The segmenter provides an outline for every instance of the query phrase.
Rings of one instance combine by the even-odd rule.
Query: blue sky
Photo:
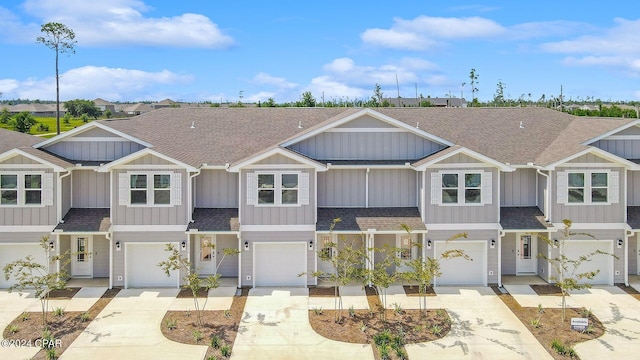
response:
[[[0,4],[0,42],[3,54],[0,69],[0,89],[3,98],[55,99],[54,52],[35,42],[41,24],[51,21],[64,23],[76,32],[76,54],[60,57],[61,99],[94,99],[100,97],[110,101],[131,101],[172,99],[179,101],[238,101],[241,93],[245,102],[274,98],[278,102],[297,100],[303,91],[311,91],[317,99],[370,99],[376,82],[381,85],[385,96],[397,97],[396,75],[402,97],[415,97],[416,91],[424,96],[440,97],[449,94],[470,98],[469,70],[475,68],[479,77],[477,97],[484,101],[492,98],[499,80],[506,84],[505,96],[536,100],[543,96],[558,96],[562,84],[565,97],[575,99],[598,98],[604,100],[640,100],[640,3],[636,0],[617,0],[608,5],[600,1],[404,1],[306,1],[100,0],[3,0]]]

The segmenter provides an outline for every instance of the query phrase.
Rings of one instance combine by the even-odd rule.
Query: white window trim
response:
[[[172,207],[176,205],[173,202],[172,196],[173,192],[173,183],[172,179],[175,175],[171,172],[162,172],[154,171],[150,172],[138,171],[133,171],[131,172],[127,172],[127,186],[128,200],[126,206],[131,207]],[[142,189],[131,189],[131,175],[146,175],[147,179],[147,185],[146,189],[147,195],[147,200],[146,204],[131,204],[131,190],[138,190],[142,191]],[[169,192],[169,199],[170,199],[168,204],[154,204],[154,175],[169,175],[169,187],[165,190]]]
[[[612,205],[611,197],[612,198],[611,190],[612,192],[612,186],[611,182],[612,178],[610,169],[594,169],[592,170],[569,170],[565,171],[566,175],[566,201],[563,205],[572,206],[599,205]],[[607,173],[607,202],[592,202],[592,194],[591,175],[594,173]],[[570,173],[584,174],[584,202],[569,202],[569,192],[570,188],[568,179]]]
[[[301,189],[301,176],[302,172],[296,171],[258,171],[254,173],[256,177],[255,198],[256,200],[255,207],[302,207],[301,196],[302,192]],[[261,175],[274,175],[274,204],[263,204],[259,203],[259,191],[261,190],[258,186],[258,177]],[[282,187],[282,175],[297,175],[298,181],[298,186],[294,189],[286,189]],[[296,204],[282,204],[282,190],[296,190],[298,193]]]
[[[0,207],[7,208],[20,208],[27,207],[29,208],[36,207],[34,208],[47,206],[45,198],[47,190],[53,190],[51,189],[46,189],[46,183],[45,185],[46,177],[45,172],[41,171],[13,171],[7,172],[0,173],[0,175],[17,175],[17,188],[15,189],[17,192],[17,204],[14,205],[10,204],[0,204]],[[24,181],[26,175],[41,175],[41,186],[39,191],[41,192],[41,200],[40,204],[26,204],[26,195],[27,189],[25,188]],[[30,191],[36,191],[34,188]],[[8,190],[14,190],[12,189],[5,189]]]
[[[439,182],[437,187],[440,189],[439,194],[439,206],[483,206],[488,204],[484,202],[484,193],[486,190],[484,171],[472,170],[445,171],[438,171],[438,178]],[[480,191],[480,202],[476,203],[465,203],[465,192],[464,179],[466,174],[479,174],[481,179],[480,185],[478,188]],[[458,176],[458,188],[446,188],[442,186],[442,175],[454,174]],[[458,189],[458,203],[443,203],[443,189]]]

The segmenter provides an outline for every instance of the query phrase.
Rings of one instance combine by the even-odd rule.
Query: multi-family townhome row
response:
[[[217,273],[237,279],[238,286],[306,286],[318,283],[312,272],[330,269],[318,254],[338,251],[327,247],[341,237],[367,248],[388,245],[402,249],[397,254],[403,260],[438,256],[451,247],[464,250],[474,261],[455,259],[442,262],[442,273],[435,284],[501,284],[503,275],[535,274],[547,280],[552,269],[539,254],[553,255],[559,250],[543,241],[541,235],[554,240],[561,236],[563,218],[573,220],[573,230],[595,236],[573,236],[564,251],[570,257],[601,250],[616,256],[597,256],[582,269],[600,269],[594,284],[627,283],[628,275],[638,273],[640,210],[640,124],[637,120],[576,117],[543,108],[253,108],[162,109],[129,119],[96,121],[47,140],[0,130],[0,266],[29,254],[44,262],[38,240],[49,235],[51,252],[75,252],[68,269],[72,277],[108,278],[110,287],[179,286],[180,274],[165,275],[156,264],[167,258],[166,243],[174,243],[202,275]],[[236,248],[241,252],[220,262],[224,248]],[[469,236],[450,242],[445,240],[463,231]],[[14,279],[1,280],[0,287],[8,287]],[[409,225],[410,235],[399,225]],[[330,227],[336,217],[342,221]]]

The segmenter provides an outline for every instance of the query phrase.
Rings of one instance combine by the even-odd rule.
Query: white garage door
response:
[[[590,261],[584,261],[577,270],[577,273],[582,273],[599,270],[601,271],[592,279],[583,281],[591,284],[610,285],[614,285],[614,278],[613,257],[610,255],[595,254]],[[570,259],[577,259],[581,256],[590,254],[598,250],[611,254],[613,251],[613,241],[609,240],[570,240],[565,243],[565,255]]]
[[[486,248],[486,242],[482,241],[477,242],[469,241],[459,241],[447,242],[439,241],[435,243],[435,250],[436,256],[440,259],[440,268],[442,275],[434,281],[436,285],[487,285],[486,270],[486,259],[487,255]],[[441,259],[442,252],[455,249],[461,249],[473,260],[466,260],[463,258]]]
[[[169,278],[158,265],[162,261],[167,260],[169,252],[165,251],[166,247],[166,243],[158,244],[154,243],[150,244],[126,244],[126,262],[125,287],[178,287],[178,272],[174,270]],[[179,246],[176,242],[175,246]]]
[[[307,271],[306,266],[307,247],[306,243],[254,243],[254,282],[255,286],[306,286],[306,276],[298,276],[298,274]]]
[[[6,244],[0,245],[0,272],[4,267],[5,265],[20,259],[24,259],[29,255],[33,256],[34,261],[48,267],[46,254],[43,248],[39,244],[12,244],[10,245]],[[15,278],[11,277],[6,281],[3,272],[0,276],[0,288],[8,288],[16,283]]]

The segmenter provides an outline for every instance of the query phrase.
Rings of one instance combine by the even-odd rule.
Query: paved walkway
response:
[[[317,359],[321,360],[332,359],[374,359],[371,346],[367,344],[353,344],[329,340],[319,335],[310,327],[308,314],[309,306],[308,288],[277,288],[273,289],[257,288],[250,291],[245,307],[245,311],[232,352],[233,359]]]
[[[120,291],[117,295],[62,355],[60,359],[90,359],[94,360],[109,359],[202,359],[206,352],[206,346],[179,344],[166,339],[161,332],[161,320],[175,299],[179,289],[126,289]]]
[[[108,288],[106,287],[83,287],[70,299],[53,299],[48,301],[48,310],[53,311],[57,308],[63,308],[65,312],[84,311],[88,311],[101,297],[105,293]],[[41,312],[42,308],[39,301],[28,308],[27,311],[36,312]]]
[[[410,359],[503,359],[507,360],[516,359],[552,359],[548,353],[522,323],[494,293],[492,289],[487,287],[460,288],[454,287],[435,287],[437,296],[427,298],[427,308],[445,308],[452,319],[452,329],[449,334],[440,340],[426,343],[412,344],[405,346]]]
[[[19,292],[15,291],[10,293],[7,291],[0,291],[0,329],[3,329],[0,333],[0,338],[4,339],[2,332],[12,321],[31,306],[37,305],[40,308],[40,301],[34,297],[33,292]],[[29,347],[8,347],[2,346],[0,349],[0,359],[30,359],[41,349],[35,346]]]

